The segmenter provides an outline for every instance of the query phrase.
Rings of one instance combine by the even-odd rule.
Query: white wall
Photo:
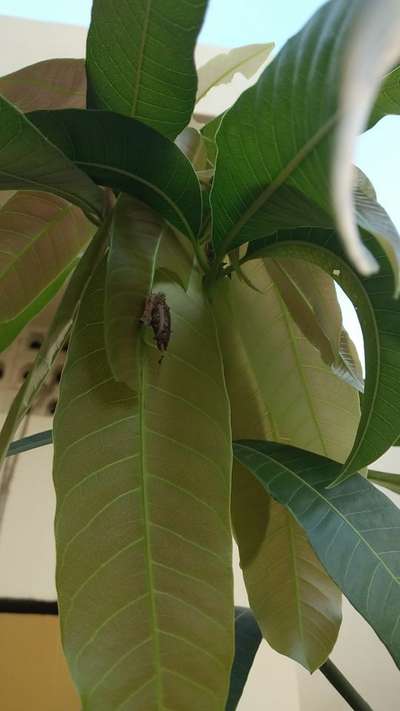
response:
[[[51,448],[45,448],[20,457],[0,543],[0,595],[29,596],[54,599],[54,546],[52,528],[54,509],[54,495],[51,480]],[[264,642],[254,665],[245,695],[240,705],[240,711],[347,711],[348,707],[317,672],[313,677],[300,670],[296,664],[270,650]],[[399,708],[400,679],[388,654],[365,623],[350,607],[346,604],[343,628],[333,658],[369,701],[375,711],[394,711]],[[74,57],[84,56],[86,31],[82,28],[0,17],[0,76],[32,62],[55,56]],[[245,85],[239,78],[232,89],[223,89],[221,96],[211,95],[208,104],[201,107],[204,112],[215,113],[225,106],[230,97]],[[247,599],[237,563],[235,569],[235,596],[237,604],[246,605]],[[32,418],[31,431],[37,431],[48,428],[48,422],[43,418]],[[199,63],[203,63],[215,50],[211,48],[201,48],[198,54]],[[400,462],[392,454],[388,456],[387,464],[400,470]]]

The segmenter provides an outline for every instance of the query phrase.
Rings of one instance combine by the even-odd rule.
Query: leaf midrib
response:
[[[149,495],[147,486],[148,482],[146,472],[145,419],[145,345],[142,338],[138,337],[137,342],[138,366],[139,373],[138,402],[140,454],[140,464],[143,518],[145,557],[145,562],[148,585],[148,596],[152,629],[153,651],[153,663],[156,670],[155,679],[156,683],[157,705],[160,711],[162,711],[163,706],[162,699],[161,676],[161,661],[160,644],[158,636],[159,625],[158,624],[155,595],[155,589],[151,548],[150,531],[151,522],[149,508]]]
[[[125,177],[129,178],[142,184],[154,191],[165,200],[178,216],[187,231],[188,235],[193,242],[195,241],[195,235],[185,216],[182,212],[179,207],[164,191],[153,183],[143,178],[137,174],[126,170],[105,164],[86,161],[73,160],[74,164],[79,167],[84,166],[91,168],[103,170],[107,171],[113,174],[119,174]]]
[[[152,0],[148,0],[146,8],[145,15],[142,27],[141,43],[139,52],[139,56],[137,64],[134,68],[135,74],[137,78],[134,89],[130,114],[133,118],[137,113],[137,107],[139,100],[139,96],[141,84],[141,77],[145,56],[145,51],[147,39],[152,5]]]
[[[302,147],[280,172],[276,177],[261,193],[244,212],[240,218],[221,242],[218,248],[218,257],[222,257],[234,245],[236,237],[247,223],[273,196],[277,191],[295,171],[299,166],[334,127],[339,118],[338,110],[332,117],[321,126],[318,130]]]

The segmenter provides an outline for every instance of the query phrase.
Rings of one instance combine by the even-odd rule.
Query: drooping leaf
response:
[[[400,236],[394,224],[383,207],[379,203],[374,189],[371,183],[367,177],[360,169],[356,169],[355,178],[355,186],[353,191],[354,205],[356,213],[358,225],[376,238],[384,251],[391,265],[395,283],[395,297],[399,296],[400,284],[400,275],[398,267],[400,260]]]
[[[382,84],[374,105],[374,107],[369,122],[369,127],[371,127],[387,115],[400,115],[400,66],[396,66],[386,77]]]
[[[340,591],[327,575],[310,545],[304,533],[291,514],[274,500],[270,507],[268,526],[264,542],[251,565],[246,571],[246,586],[251,607],[256,616],[265,637],[274,650],[294,659],[310,672],[315,671],[326,661],[336,642],[342,620]]]
[[[331,367],[336,375],[362,392],[364,387],[362,372],[359,368],[359,362],[355,348],[343,327],[342,315],[336,292],[334,279],[316,265],[299,259],[281,258],[277,260],[268,259],[266,267],[278,289],[293,319],[303,334],[319,351],[324,362]]]
[[[41,311],[42,311],[57,294],[63,286],[79,260],[76,259],[57,275],[55,279],[16,316],[2,323],[0,329],[0,353],[8,348],[21,332],[28,323]]]
[[[352,192],[353,184],[353,171],[352,160],[355,150],[355,144],[358,136],[368,124],[368,120],[381,84],[386,74],[400,58],[400,3],[396,0],[382,0],[378,3],[373,0],[360,0],[350,5],[355,6],[356,18],[352,23],[350,36],[343,53],[337,124],[333,157],[331,169],[332,178],[332,198],[338,231],[341,235],[347,255],[360,272],[367,275],[377,270],[378,266],[372,255],[364,246],[357,225],[365,227],[354,207]],[[399,254],[396,254],[395,275],[399,270]],[[376,43],[376,37],[380,37],[381,41]]]
[[[331,364],[339,352],[341,334],[343,325],[341,312],[335,288],[334,280],[321,269],[308,262],[288,257],[277,260],[267,260],[266,266],[298,327],[313,345],[319,350],[324,362]],[[313,323],[309,321],[314,316]]]
[[[245,272],[258,290],[251,290],[234,275],[222,284],[218,312],[223,346],[226,378],[231,403],[233,436],[266,438],[296,444],[344,461],[352,445],[359,419],[358,395],[353,388],[338,380],[292,319],[267,269],[266,261],[243,265]],[[268,495],[244,467],[236,462],[233,470],[232,517],[236,540],[239,546],[240,560],[251,605],[264,635],[277,650],[299,660],[312,670],[324,662],[332,649],[340,624],[340,598],[336,589],[319,566],[311,573],[307,571],[307,561],[313,561],[313,553],[308,544],[296,532],[295,523],[276,503],[271,509]],[[323,626],[326,633],[321,641],[315,634],[315,625]],[[315,584],[330,597],[325,598],[314,589]],[[274,535],[279,529],[279,535],[274,546]],[[313,584],[307,585],[307,577]]]
[[[133,117],[151,126],[170,138],[175,138],[188,124],[194,107],[197,85],[197,76],[194,61],[194,49],[207,7],[207,0],[200,0],[194,3],[183,0],[131,0],[125,3],[117,3],[113,0],[94,0],[87,44],[88,104],[90,108],[110,110]]]
[[[229,84],[237,73],[241,74],[245,77],[249,79],[259,70],[268,58],[274,47],[273,43],[240,46],[227,52],[221,53],[213,57],[205,64],[198,69],[198,86],[196,100],[198,103],[213,88],[222,84]]]
[[[359,55],[352,56],[354,36],[364,38],[359,47],[368,52],[371,63],[376,60],[379,70],[372,73],[378,79],[385,70],[379,59],[386,42],[374,45],[363,31],[364,24],[370,27],[371,18],[378,9],[377,3],[361,0],[332,0],[322,6],[301,31],[289,41],[262,74],[255,86],[246,91],[225,115],[217,135],[218,159],[211,197],[214,213],[214,240],[219,257],[236,246],[287,227],[333,227],[335,221],[340,222],[343,239],[360,268],[365,268],[366,252],[360,249],[359,239],[352,226],[345,224],[343,214],[352,213],[352,183],[347,185],[347,173],[351,166],[355,134],[350,123],[361,107],[366,113],[373,98],[370,91],[361,99],[355,89],[361,70],[364,80],[369,81],[365,64],[358,65]],[[394,21],[400,13],[396,0],[385,0],[378,8],[386,23]],[[339,154],[344,181],[339,191],[338,182],[339,171],[331,178],[333,161]],[[347,72],[344,90],[342,79],[344,68]],[[357,130],[363,129],[363,123],[357,123]],[[354,97],[346,103],[346,96]]]
[[[87,173],[95,182],[129,194],[142,200],[158,211],[177,228],[193,239],[201,225],[201,195],[198,180],[190,163],[176,145],[149,127],[133,119],[109,112],[96,111],[65,110],[52,112],[34,112],[29,115],[31,121],[79,167]]]
[[[23,418],[29,410],[34,399],[46,380],[57,357],[67,338],[79,302],[84,292],[88,281],[99,259],[103,255],[105,243],[108,237],[108,222],[106,221],[94,236],[82,257],[78,263],[67,286],[49,329],[40,349],[32,369],[17,394],[10,408],[0,433],[0,466],[18,427]]]
[[[363,368],[356,348],[352,340],[346,330],[342,329],[340,340],[339,355],[331,366],[334,373],[343,380],[357,389],[360,393],[364,393],[364,377]]]
[[[74,262],[93,234],[93,227],[78,208],[54,195],[21,190],[0,209],[0,350],[4,349],[4,339],[11,321],[18,319],[25,310],[30,308],[32,317],[38,312],[39,301],[43,301],[43,293],[48,289],[51,294],[51,287],[61,274],[71,268]]]
[[[242,695],[250,671],[256,654],[262,639],[262,635],[253,614],[248,608],[240,607],[235,607],[235,653],[234,662],[232,667],[229,694],[226,706],[226,711],[235,711]]]
[[[119,201],[114,212],[111,230],[111,242],[107,264],[107,277],[105,295],[105,342],[110,367],[115,380],[126,383],[133,391],[138,391],[140,370],[138,364],[138,357],[140,321],[143,314],[146,299],[152,292],[160,243],[168,228],[159,216],[144,204],[124,195]]]
[[[19,189],[49,192],[60,196],[81,208],[89,214],[101,216],[103,207],[102,193],[83,171],[78,168],[73,162],[45,137],[31,121],[14,106],[5,99],[0,96],[0,190],[15,190]]]
[[[36,110],[45,110],[65,108],[84,108],[86,104],[86,72],[84,59],[57,58],[38,62],[0,78],[0,94],[17,107],[24,113]]]
[[[231,458],[229,411],[215,326],[207,298],[203,296],[200,277],[194,278],[187,295],[178,284],[162,283],[154,286],[164,293],[171,309],[174,334],[161,365],[150,333],[145,330],[138,351],[141,384],[137,393],[113,380],[104,349],[103,310],[105,267],[100,268],[85,294],[70,345],[54,427],[55,455],[57,579],[64,650],[85,709],[127,709],[134,707],[157,711],[169,708],[179,711],[220,711],[226,700],[233,653],[233,612],[229,502]]]
[[[291,512],[305,531],[322,564],[352,604],[373,628],[388,649],[396,663],[400,666],[400,549],[398,532],[400,528],[400,510],[363,477],[356,475],[333,489],[326,488],[339,476],[340,465],[319,456],[296,449],[264,442],[247,440],[234,444],[234,455],[252,472],[271,495]]]
[[[268,259],[251,261],[243,265],[243,269],[258,291],[251,290],[234,275],[223,280],[215,298],[224,353],[225,370],[232,410],[232,426],[234,439],[258,437],[280,442],[307,449],[339,461],[345,461],[352,447],[360,416],[358,393],[346,383],[340,381],[323,361],[319,353],[303,335],[292,318],[277,288],[268,272]],[[275,257],[271,249],[270,257]]]
[[[340,478],[349,476],[380,457],[397,439],[400,429],[400,380],[399,376],[400,362],[400,302],[393,298],[393,277],[387,257],[374,238],[365,236],[365,243],[380,266],[380,273],[367,279],[356,274],[348,264],[338,237],[334,232],[323,230],[294,230],[280,232],[255,246],[249,254],[276,257],[289,255],[308,260],[333,274],[355,306],[364,337],[366,371],[364,396],[362,402],[362,415],[354,445]]]
[[[395,474],[383,472],[376,470],[368,469],[368,479],[377,484],[396,493],[400,494],[400,474]]]

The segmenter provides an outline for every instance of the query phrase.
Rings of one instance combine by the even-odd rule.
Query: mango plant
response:
[[[236,708],[260,638],[313,673],[326,663],[340,631],[342,593],[366,619],[400,665],[400,511],[373,483],[399,491],[398,477],[366,469],[400,438],[400,237],[366,176],[351,163],[357,136],[389,114],[400,114],[400,6],[397,0],[329,0],[272,59],[272,44],[246,46],[219,55],[196,71],[193,55],[208,1],[166,0],[94,0],[85,60],[50,59],[0,79],[0,190],[13,192],[0,211],[0,341],[3,351],[26,325],[62,288],[62,297],[35,364],[12,405],[0,436],[2,456],[54,441],[58,605],[64,650],[84,711],[230,711]],[[12,444],[16,430],[47,379],[57,354],[69,343],[53,430]],[[216,85],[229,82],[237,72],[258,79],[221,115],[201,120],[195,105]],[[335,284],[346,292],[357,310],[365,342],[365,373],[342,318]],[[232,532],[237,544],[252,612],[236,612],[236,660],[232,568]]]

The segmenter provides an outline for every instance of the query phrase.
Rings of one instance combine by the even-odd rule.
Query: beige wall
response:
[[[20,457],[0,543],[0,595],[29,596],[53,599],[55,595],[54,580],[54,546],[52,528],[54,509],[54,495],[51,482],[51,448],[45,448]],[[74,711],[74,693],[65,673],[65,667],[60,653],[56,622],[31,619],[13,620],[8,617],[0,621],[1,649],[6,649],[5,655],[0,652],[0,686],[1,710],[8,711]],[[318,673],[311,677],[299,670],[296,664],[272,651],[263,643],[252,671],[248,686],[240,706],[240,711],[344,711],[348,708]],[[375,711],[395,711],[400,697],[400,679],[388,654],[364,622],[350,607],[346,604],[344,625],[333,658],[366,696]],[[4,74],[26,64],[54,56],[83,56],[86,32],[83,28],[0,18],[0,74]],[[223,89],[218,99],[214,93],[202,110],[206,112],[216,112],[225,107],[233,93],[244,87],[244,81],[237,80],[233,88]],[[236,603],[246,605],[247,600],[237,563],[235,567],[236,584],[235,591]],[[49,423],[43,418],[33,418],[32,431],[46,429]],[[213,52],[213,48],[202,48],[199,53],[200,64]],[[48,689],[42,673],[46,668],[50,673]],[[53,650],[49,656],[44,648]],[[0,407],[6,403],[4,395]],[[37,686],[33,694],[34,679]]]

